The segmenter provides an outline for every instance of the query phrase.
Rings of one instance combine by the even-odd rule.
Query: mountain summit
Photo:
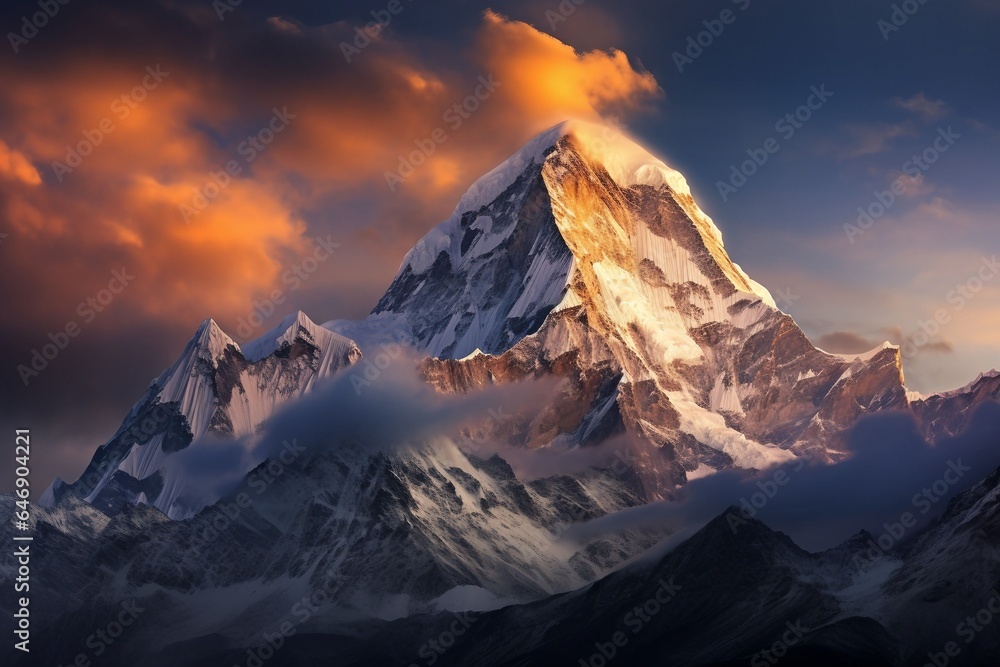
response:
[[[281,403],[310,391],[317,381],[331,377],[360,358],[361,353],[353,342],[314,323],[300,311],[283,319],[275,328],[241,347],[211,319],[203,322],[177,361],[150,384],[146,393],[134,406],[110,441],[98,449],[79,481],[69,485],[57,478],[39,500],[43,506],[52,506],[68,494],[84,499],[111,515],[128,505],[140,503],[152,505],[172,518],[186,518],[201,509],[201,505],[185,504],[186,480],[180,467],[171,464],[178,454],[193,445],[204,447],[206,437],[250,439]]]
[[[652,590],[679,597],[628,650],[635,659],[670,656],[681,665],[745,661],[790,618],[801,617],[816,630],[803,639],[803,651],[824,650],[831,638],[849,637],[843,655],[878,658],[897,652],[890,634],[903,629],[910,638],[907,656],[944,644],[953,610],[916,617],[906,609],[946,598],[957,546],[996,534],[996,475],[952,502],[942,522],[870,570],[851,572],[844,565],[869,548],[862,535],[825,554],[809,554],[757,521],[736,532],[722,516],[658,561],[646,557],[672,528],[618,524],[619,513],[659,499],[674,499],[683,483],[728,468],[761,469],[800,457],[829,462],[847,456],[846,431],[863,415],[886,409],[909,411],[930,439],[961,432],[977,405],[1000,395],[1000,373],[983,374],[964,389],[923,398],[905,389],[899,349],[887,344],[861,355],[834,355],[815,348],[795,323],[727,254],[719,229],[696,205],[682,176],[613,129],[573,122],[545,131],[470,188],[452,215],[416,244],[368,318],[317,325],[298,312],[255,341],[241,345],[206,319],[172,367],[158,376],[76,483],[55,481],[32,516],[34,543],[47,575],[32,590],[32,619],[41,619],[36,636],[45,664],[67,663],[95,626],[128,600],[148,609],[142,623],[115,645],[109,664],[243,664],[279,628],[294,628],[276,664],[408,664],[456,618],[491,618],[468,631],[472,642],[444,657],[440,664],[526,664],[563,657],[615,632],[631,605]],[[419,410],[404,411],[405,395],[422,392],[448,406],[476,403],[455,428],[418,429]],[[393,383],[384,359],[401,358],[400,343],[418,358],[419,375],[401,390],[357,395],[346,378]],[[542,447],[579,464],[531,475],[500,456],[545,464]],[[475,398],[513,396],[525,380],[545,380],[527,400],[488,411]],[[309,435],[290,458],[258,445],[300,427]],[[379,444],[335,430],[339,422],[378,422]],[[581,541],[568,526],[607,517],[608,532]],[[0,584],[9,586],[19,570],[12,551],[0,557]],[[993,581],[968,564],[969,582]],[[177,658],[192,650],[207,657],[183,663]],[[926,634],[923,617],[945,619]],[[14,506],[14,495],[0,495],[0,508]],[[242,455],[219,458],[214,447]]]
[[[569,121],[542,133],[468,189],[451,216],[422,238],[405,257],[396,278],[364,322],[332,321],[325,325],[357,341],[362,348],[392,339],[404,341],[428,356],[427,377],[442,391],[466,392],[487,384],[555,374],[564,382],[549,411],[523,428],[513,439],[530,446],[585,445],[622,432],[630,434],[647,498],[664,498],[687,479],[727,467],[760,468],[804,454],[830,460],[843,456],[842,433],[865,413],[887,409],[927,410],[923,400],[911,405],[904,383],[899,349],[887,343],[863,355],[831,355],[814,347],[791,318],[779,310],[767,290],[749,277],[728,255],[719,229],[694,201],[684,177],[613,128]],[[928,430],[933,436],[942,422],[928,419]]]
[[[207,437],[250,437],[279,405],[389,343],[403,343],[425,357],[423,372],[428,382],[444,393],[467,393],[488,385],[544,377],[559,378],[559,389],[539,413],[510,425],[488,422],[474,435],[518,446],[573,448],[625,435],[638,492],[647,500],[667,498],[686,481],[730,466],[758,469],[803,455],[831,461],[844,455],[843,433],[862,415],[884,409],[913,410],[930,438],[960,431],[974,405],[1000,391],[1000,375],[986,375],[962,391],[920,398],[905,389],[899,349],[887,344],[861,355],[834,355],[815,348],[790,317],[779,310],[767,290],[747,275],[727,254],[720,230],[695,202],[683,176],[614,128],[572,120],[543,132],[471,186],[449,218],[433,229],[408,252],[387,291],[364,321],[333,320],[320,327],[298,312],[255,341],[240,346],[211,320],[204,322],[175,365],[158,377],[76,484],[56,480],[41,501],[51,506],[68,492],[113,513],[125,504],[148,503],[177,519],[201,509],[183,504],[184,482],[167,463],[171,455]]]

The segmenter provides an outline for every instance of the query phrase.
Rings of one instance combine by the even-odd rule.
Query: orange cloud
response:
[[[489,10],[485,15],[479,43],[483,64],[504,83],[513,112],[526,114],[529,120],[550,125],[570,117],[593,119],[605,115],[637,110],[663,93],[651,73],[635,71],[622,51],[577,53],[573,48],[525,23],[510,20]]]
[[[235,155],[216,146],[191,120],[210,113],[219,124],[234,118],[226,105],[214,107],[200,95],[202,82],[186,70],[93,60],[54,70],[45,80],[11,71],[3,74],[13,84],[0,93],[6,106],[14,110],[15,124],[25,151],[42,173],[21,153],[0,145],[0,173],[16,178],[17,183],[7,183],[1,194],[3,224],[20,251],[4,260],[6,273],[39,276],[21,287],[25,313],[46,324],[73,316],[73,305],[104,282],[109,269],[125,267],[138,277],[125,296],[130,305],[118,315],[127,320],[183,318],[187,327],[212,314],[223,319],[245,312],[252,295],[270,289],[280,273],[283,261],[303,249],[305,227],[282,197],[279,184],[256,182],[249,165],[199,214],[187,223],[179,208],[212,181],[210,174]],[[102,76],[80,76],[80,69]]]
[[[0,176],[16,180],[29,185],[38,185],[42,182],[39,173],[26,157],[21,153],[10,148],[4,141],[0,140]]]
[[[663,94],[651,73],[635,71],[622,51],[577,53],[573,48],[525,23],[487,11],[466,61],[443,67],[426,65],[416,48],[384,36],[349,63],[338,57],[328,70],[286,100],[289,106],[301,111],[298,132],[274,151],[283,168],[303,170],[326,179],[325,187],[332,189],[384,183],[384,174],[399,167],[400,156],[408,156],[438,128],[447,135],[413,177],[411,192],[425,198],[455,199],[464,183],[455,177],[462,172],[466,177],[489,169],[532,135],[567,118],[595,119],[640,111]],[[296,39],[315,46],[317,40],[350,41],[351,27],[340,25],[306,31]],[[497,88],[470,113],[460,112],[460,127],[453,109],[475,94],[480,85],[479,76],[497,81]]]
[[[340,24],[304,30],[299,35],[280,37],[298,48],[336,49],[329,65],[298,85],[282,85],[283,101],[299,114],[294,133],[275,146],[272,156],[274,168],[299,174],[310,182],[310,196],[330,195],[333,200],[365,189],[378,204],[377,233],[359,236],[357,241],[385,259],[385,283],[408,247],[437,221],[449,214],[462,192],[479,176],[498,164],[532,136],[567,118],[595,119],[641,113],[663,94],[652,74],[635,69],[621,50],[580,52],[529,25],[487,11],[468,49],[468,58],[457,62],[428,64],[419,47],[385,34],[347,64],[337,45],[352,38],[352,27]],[[390,192],[387,174],[398,174],[414,155],[420,163]],[[482,100],[474,97],[485,92],[483,79],[498,84]],[[257,80],[256,85],[268,87],[270,82]]]
[[[343,282],[354,285],[360,272],[382,289],[411,243],[451,210],[463,189],[534,134],[568,117],[592,118],[641,111],[662,93],[651,74],[635,70],[621,51],[582,53],[531,26],[487,11],[462,60],[428,63],[421,46],[387,32],[348,64],[338,44],[354,35],[349,25],[306,27],[277,18],[228,17],[224,25],[199,14],[158,6],[118,10],[121,23],[130,25],[129,40],[108,50],[102,26],[51,45],[44,61],[0,65],[0,105],[8,119],[0,135],[0,222],[22,249],[2,270],[9,276],[27,274],[46,257],[46,274],[21,289],[27,320],[48,322],[102,282],[112,266],[126,266],[138,276],[130,295],[129,318],[136,320],[180,319],[190,324],[211,315],[225,324],[246,313],[251,299],[280,286],[283,270],[308,251],[308,238],[321,232],[304,222],[311,217],[356,238],[360,251],[331,264]],[[384,176],[438,131],[444,136],[395,194],[388,189]],[[295,118],[251,159],[239,148],[267,124],[275,107]],[[375,204],[361,221],[339,203],[360,193]],[[146,43],[162,21],[174,22],[176,44]],[[222,174],[231,160],[240,168],[216,194],[212,174]],[[483,94],[474,112],[447,115],[478,91]],[[210,191],[205,209],[186,216],[182,209]],[[490,77],[500,84],[487,92],[480,82]]]

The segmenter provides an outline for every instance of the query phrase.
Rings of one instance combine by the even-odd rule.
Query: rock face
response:
[[[393,453],[379,452],[348,444],[312,452],[278,470],[262,463],[236,491],[188,519],[171,520],[153,506],[124,504],[113,518],[69,493],[53,508],[36,508],[32,523],[34,566],[45,580],[32,587],[32,613],[38,615],[33,656],[43,664],[69,664],[95,626],[95,619],[127,600],[137,599],[145,615],[103,664],[148,664],[149,656],[209,635],[226,646],[255,646],[264,632],[287,621],[300,625],[304,599],[315,607],[308,615],[342,621],[385,619],[452,609],[489,609],[579,588],[655,544],[667,534],[660,529],[625,530],[574,549],[560,543],[561,530],[571,523],[601,517],[644,502],[628,483],[611,471],[598,469],[523,481],[501,457],[460,452],[452,442],[441,440]],[[12,586],[18,565],[8,553],[0,561],[0,582]],[[0,510],[13,511],[13,496],[0,496]],[[12,526],[0,527],[0,537],[11,538]]]
[[[334,321],[325,325],[373,348],[390,335],[429,356],[424,369],[429,381],[442,392],[469,392],[486,385],[547,376],[562,378],[561,389],[542,415],[512,431],[487,423],[479,435],[534,447],[589,445],[613,435],[627,435],[645,498],[670,498],[687,479],[727,467],[762,468],[802,454],[834,461],[844,456],[843,434],[861,415],[880,410],[910,408],[898,349],[887,344],[863,355],[832,355],[815,348],[790,317],[777,309],[767,290],[748,277],[727,255],[718,227],[697,207],[682,176],[625,138],[585,124],[568,123],[542,134],[472,187],[452,216],[415,245],[383,298],[365,322]],[[931,408],[934,398],[916,402],[931,437],[956,431],[965,421],[964,407],[983,398],[973,395]]]
[[[530,533],[575,506],[594,516],[636,502],[605,473],[593,472],[586,481],[560,477],[521,485],[503,460],[468,458],[458,467],[443,469],[425,453],[370,461],[350,500],[335,500],[312,485],[334,480],[332,469],[350,467],[352,457],[343,453],[296,472],[245,511],[220,537],[195,548],[188,541],[224,513],[214,506],[189,521],[171,521],[151,507],[127,508],[111,520],[77,499],[41,513],[35,528],[42,568],[59,588],[44,587],[37,595],[42,610],[60,604],[63,616],[35,636],[42,641],[34,664],[62,664],[117,607],[116,600],[138,598],[144,621],[113,646],[103,664],[198,667],[242,663],[267,633],[287,622],[294,629],[268,663],[281,667],[306,664],[407,666],[430,659],[442,666],[575,665],[612,650],[619,664],[672,664],[689,666],[771,664],[764,651],[788,665],[850,665],[897,667],[919,664],[954,640],[962,649],[957,665],[991,665],[1000,647],[1000,629],[975,615],[1000,603],[1000,470],[953,498],[941,518],[910,541],[870,558],[874,536],[862,531],[835,548],[814,554],[802,550],[790,538],[747,516],[734,525],[735,506],[665,553],[651,554],[577,589],[518,604],[508,597],[489,597],[484,611],[469,611],[468,587],[454,586],[475,569],[490,590],[533,592],[568,574],[566,567],[553,567]],[[378,590],[437,597],[422,613],[404,615],[387,603],[379,619],[345,613],[344,606]],[[630,543],[648,545],[656,536],[635,534],[598,542],[569,561],[584,579],[585,569],[618,559]],[[506,524],[513,531],[505,535],[540,559],[528,578],[500,555],[476,549],[477,539],[498,543],[492,529]],[[347,558],[351,542],[365,542],[364,558]],[[468,506],[475,497],[491,499],[477,511]],[[375,510],[352,515],[343,509],[362,506]],[[290,502],[298,493],[312,498],[311,504]],[[308,586],[288,577],[302,575]]]
[[[994,665],[1000,646],[1000,631],[980,609],[1000,608],[1000,474],[999,470],[952,500],[943,516],[911,543],[881,555],[874,563],[867,560],[872,536],[863,532],[835,548],[815,555],[801,550],[786,536],[753,519],[734,530],[726,515],[720,516],[661,559],[623,569],[582,590],[539,602],[472,616],[469,634],[456,649],[442,656],[441,665],[576,665],[601,649],[594,642],[608,642],[618,630],[624,632],[628,642],[616,648],[616,661],[626,664],[724,665],[775,663],[762,653],[784,638],[795,640],[770,656],[790,665],[917,665],[927,663],[929,653],[941,655],[950,641],[960,650],[952,665]],[[664,588],[664,582],[677,590],[668,602],[646,608],[646,618],[638,610]],[[399,633],[399,628],[382,628],[384,635]],[[400,655],[417,647],[403,646]]]
[[[83,641],[123,600],[138,599],[149,608],[143,626],[117,645],[107,664],[244,664],[247,651],[288,620],[304,630],[274,664],[412,664],[426,640],[446,630],[443,610],[488,609],[463,650],[438,657],[441,664],[556,664],[618,624],[635,596],[683,573],[684,590],[624,652],[636,660],[671,657],[679,664],[716,664],[745,659],[797,614],[815,627],[797,650],[803,658],[831,655],[871,664],[896,664],[907,632],[938,638],[944,626],[922,624],[905,610],[934,600],[960,550],[996,541],[995,478],[956,500],[946,520],[899,557],[899,572],[875,584],[892,594],[876,604],[879,619],[857,612],[859,581],[844,568],[866,546],[864,535],[826,554],[809,554],[760,523],[735,534],[717,520],[665,558],[616,569],[665,537],[666,529],[621,530],[581,547],[558,540],[564,526],[676,495],[685,482],[728,468],[761,469],[805,455],[828,463],[846,457],[846,432],[862,415],[885,410],[910,411],[930,440],[961,432],[976,405],[1000,396],[1000,375],[993,371],[960,390],[924,398],[906,391],[899,349],[887,344],[861,355],[834,355],[815,348],[789,316],[727,255],[719,230],[694,201],[682,176],[624,137],[587,124],[569,122],[540,135],[468,190],[453,214],[408,252],[392,284],[366,320],[315,324],[299,312],[254,342],[239,345],[210,320],[202,325],[175,365],[156,379],[76,483],[53,482],[32,525],[46,581],[33,589],[47,665],[71,661]],[[400,342],[416,351],[422,381],[450,398],[539,378],[556,386],[529,411],[507,410],[468,423],[461,433],[405,435],[379,449],[335,437],[292,461],[256,460],[250,455],[280,406],[305,399],[322,381],[337,382]],[[235,492],[196,488],[179,463],[221,441],[242,447]],[[587,454],[603,444],[617,448],[615,462],[555,475],[519,475],[494,449],[514,446],[518,454]],[[0,585],[10,585],[16,568],[8,553],[0,559]],[[997,581],[966,563],[979,582]],[[14,499],[0,495],[0,510]]]
[[[961,430],[973,405],[997,396],[1000,380],[996,372],[957,392],[912,400],[905,388],[899,350],[887,344],[864,355],[832,355],[814,348],[791,318],[777,309],[767,290],[752,280],[728,257],[719,230],[695,203],[683,177],[625,137],[603,128],[572,121],[541,134],[470,188],[450,217],[417,243],[367,321],[334,321],[318,327],[300,312],[243,348],[209,320],[202,325],[176,364],[156,379],[111,440],[99,449],[81,479],[70,485],[57,479],[41,500],[51,506],[69,492],[113,514],[126,504],[149,503],[173,518],[189,517],[202,506],[185,497],[185,480],[168,463],[172,456],[205,438],[250,438],[276,407],[359,360],[363,350],[377,355],[379,343],[403,342],[425,357],[426,380],[443,393],[467,393],[491,384],[554,376],[561,384],[544,411],[511,424],[484,423],[474,435],[520,446],[562,448],[599,444],[612,436],[622,437],[634,465],[634,483],[645,500],[671,498],[685,481],[728,467],[759,469],[804,454],[829,461],[843,457],[843,432],[865,413],[889,409],[913,410],[931,439]]]
[[[985,402],[1000,400],[1000,372],[992,370],[981,374],[973,382],[957,390],[914,399],[911,406],[924,432],[935,439],[944,435],[956,435],[966,426],[975,407]]]
[[[53,506],[67,495],[83,498],[110,515],[139,502],[155,507],[172,518],[186,518],[202,508],[185,503],[185,479],[171,463],[173,456],[209,435],[220,438],[251,437],[279,405],[310,390],[320,380],[331,377],[358,360],[362,354],[353,342],[317,325],[300,312],[283,320],[276,328],[242,347],[210,320],[204,321],[176,363],[152,382],[144,397],[137,402],[112,439],[97,450],[91,463],[77,482],[68,485],[57,478],[41,499],[41,505]]]

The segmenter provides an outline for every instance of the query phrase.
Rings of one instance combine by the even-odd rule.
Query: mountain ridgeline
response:
[[[865,354],[837,355],[817,349],[768,293],[729,257],[718,227],[696,204],[682,175],[612,128],[570,121],[540,134],[468,189],[451,216],[417,242],[366,320],[317,323],[297,312],[256,340],[240,345],[210,320],[202,324],[175,364],[154,380],[76,482],[53,481],[33,516],[35,567],[45,575],[32,588],[38,650],[15,664],[70,664],[78,654],[93,655],[87,637],[128,603],[143,609],[138,621],[104,653],[101,664],[188,665],[414,665],[646,664],[721,665],[763,660],[760,651],[778,646],[786,664],[912,665],[948,642],[963,602],[999,583],[997,474],[956,495],[940,517],[873,561],[867,533],[826,552],[810,553],[746,513],[734,531],[730,512],[678,536],[676,526],[624,523],[589,540],[570,539],[574,526],[637,513],[655,503],[680,503],[690,482],[734,472],[745,475],[803,461],[832,466],[851,457],[850,433],[862,417],[902,412],[928,442],[944,442],[966,431],[978,407],[1000,396],[1000,373],[985,373],[961,390],[925,397],[906,390],[900,350],[887,343]],[[975,666],[1000,649],[998,629],[990,627],[956,659]],[[11,584],[17,563],[8,554],[0,559],[0,585]],[[482,397],[506,397],[498,409],[485,409]],[[531,467],[566,459],[588,465]],[[283,432],[304,434],[274,445]],[[416,385],[401,378],[412,364]]]

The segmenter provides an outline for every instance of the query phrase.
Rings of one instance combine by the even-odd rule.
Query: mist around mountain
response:
[[[926,397],[907,390],[900,350],[887,343],[857,356],[831,354],[815,347],[769,294],[730,258],[717,225],[696,205],[683,176],[611,128],[570,121],[541,134],[473,185],[450,216],[414,246],[368,319],[317,323],[298,312],[255,341],[240,344],[209,319],[199,328],[175,364],[153,381],[78,481],[54,480],[34,512],[33,648],[30,656],[11,652],[11,664],[304,665],[761,664],[939,664],[989,665],[1000,644],[998,487],[1000,373],[985,373],[961,390]],[[14,586],[16,559],[0,557],[0,584]]]

